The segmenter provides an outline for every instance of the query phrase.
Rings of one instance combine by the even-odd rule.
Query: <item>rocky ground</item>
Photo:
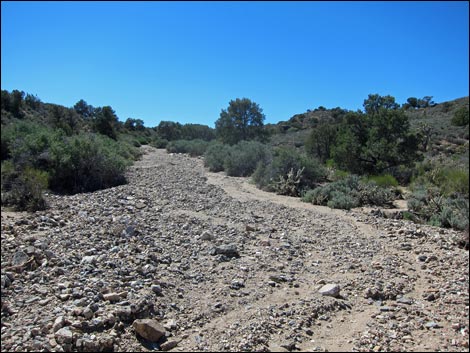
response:
[[[461,233],[382,217],[376,212],[332,210],[303,203],[298,199],[261,192],[242,178],[229,178],[220,173],[209,173],[204,169],[202,160],[145,147],[145,155],[128,171],[129,184],[92,193],[69,196],[48,195],[49,210],[35,213],[1,212],[1,351],[130,351],[168,350],[179,351],[469,351],[469,252],[456,246]],[[160,332],[153,338],[146,336],[149,329]],[[148,320],[151,328],[141,329]]]

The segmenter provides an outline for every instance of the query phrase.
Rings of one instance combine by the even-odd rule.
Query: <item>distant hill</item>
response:
[[[469,125],[463,126],[458,126],[452,125],[451,121],[457,111],[463,107],[469,108],[469,96],[441,103],[424,108],[415,109],[411,108],[406,109],[405,112],[409,119],[412,129],[418,132],[425,130],[429,135],[430,139],[428,145],[428,154],[432,156],[437,154],[452,155],[460,155],[464,159],[468,159],[469,131]],[[314,110],[308,110],[304,113],[296,114],[286,121],[281,121],[276,124],[267,124],[266,127],[272,133],[271,144],[275,146],[286,145],[301,147],[311,131],[321,124],[338,124],[348,111],[339,107],[331,109],[320,107]]]

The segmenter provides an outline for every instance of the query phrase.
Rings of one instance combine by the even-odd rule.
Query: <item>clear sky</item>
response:
[[[39,2],[1,1],[1,88],[8,90],[18,89],[36,95],[44,102],[61,104],[70,107],[81,99],[94,106],[111,105],[122,122],[129,117],[143,119],[146,126],[153,127],[163,120],[206,124],[212,126],[231,99],[246,97],[259,104],[266,116],[265,123],[274,123],[322,105],[328,108],[362,109],[363,100],[371,93],[395,96],[399,103],[404,103],[408,97],[433,96],[436,103],[469,95],[469,2],[291,2]]]

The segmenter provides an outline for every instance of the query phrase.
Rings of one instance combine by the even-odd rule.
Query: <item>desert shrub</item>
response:
[[[302,193],[301,198],[302,201],[308,203],[313,203],[314,193],[314,189],[308,189],[310,190],[306,190]]]
[[[453,117],[451,121],[452,125],[459,126],[464,126],[469,124],[469,111],[467,107],[462,107],[455,112]]]
[[[150,145],[156,148],[166,148],[167,145],[169,141],[165,139],[159,138],[158,137],[154,139],[150,142]]]
[[[291,148],[279,148],[273,151],[272,157],[267,160],[267,163],[259,163],[252,177],[256,185],[263,190],[274,191],[280,194],[294,196],[298,196],[305,190],[313,187],[319,181],[324,179],[326,175],[326,169],[315,159],[311,158],[295,149]]]
[[[466,194],[468,197],[469,191],[469,174],[468,169],[466,170],[458,168],[445,168],[438,171],[435,181],[441,190],[444,195],[459,194]]]
[[[128,146],[118,143],[106,136],[95,134],[82,134],[69,137],[61,143],[52,145],[50,151],[52,163],[52,169],[50,177],[50,185],[51,189],[62,192],[72,193],[93,191],[125,183],[124,173],[126,168],[131,162],[132,153]]]
[[[421,163],[417,168],[412,183],[412,185],[425,185],[429,184],[438,188],[441,195],[450,196],[454,194],[460,194],[466,196],[468,199],[469,191],[469,171],[461,166],[451,161],[444,162],[442,161],[429,161]]]
[[[48,183],[48,176],[46,172],[35,169],[28,166],[24,170],[16,171],[11,161],[6,161],[2,163],[2,179],[1,183],[2,187],[1,198],[2,204],[9,206],[13,206],[16,210],[23,211],[25,210],[32,211],[42,210],[46,208],[46,202],[43,196],[44,189],[47,189]]]
[[[240,142],[232,146],[228,155],[224,163],[224,170],[228,176],[250,176],[255,170],[259,162],[266,161],[269,155],[269,148],[265,145],[256,141],[240,141]]]
[[[337,169],[333,169],[332,173],[331,173],[330,177],[332,181],[336,181],[344,179],[351,175],[348,171],[345,171]]]
[[[2,129],[2,145],[4,157],[13,159],[14,163],[17,167],[30,165],[37,167],[42,161],[41,155],[49,148],[54,141],[59,139],[65,134],[60,130],[53,130],[44,126],[28,121],[17,121]]]
[[[136,142],[140,143],[142,145],[146,145],[150,143],[150,138],[146,136],[139,135],[134,138],[138,141]]]
[[[389,205],[392,203],[395,198],[395,194],[394,189],[390,187],[377,185],[374,181],[361,181],[358,186],[359,197],[359,201],[360,205],[374,205],[378,206]]]
[[[306,192],[302,199],[304,202],[310,202],[314,204],[327,206],[334,208],[348,209],[365,205],[388,205],[394,200],[395,196],[393,189],[381,187],[373,182],[369,182],[362,180],[356,175],[351,175],[343,179],[325,185]]]
[[[352,208],[357,207],[360,205],[358,198],[350,194],[346,194],[342,192],[334,191],[330,194],[330,198],[327,204],[328,207],[336,209],[344,209],[348,210]]]
[[[386,175],[373,176],[369,176],[367,180],[372,181],[377,185],[381,187],[394,187],[398,186],[398,182],[393,176],[389,174],[384,174]]]
[[[425,222],[431,225],[442,227],[452,228],[460,230],[464,230],[469,225],[469,200],[460,194],[454,194],[448,197],[444,196],[440,191],[438,187],[430,185],[415,185],[413,187],[413,191],[408,201],[408,208],[418,220]]]
[[[217,142],[209,145],[204,154],[204,165],[209,168],[210,171],[215,172],[223,171],[224,169],[225,160],[227,159],[231,149],[232,148],[228,145]]]
[[[316,188],[308,193],[308,197],[313,204],[322,205],[326,206],[330,200],[334,198],[338,200],[342,195],[348,196],[348,198],[352,197],[358,201],[359,197],[356,190],[358,187],[359,181],[359,177],[352,175],[344,179]],[[330,203],[330,206],[335,206],[333,205],[340,204],[344,205],[347,203],[338,201]]]
[[[396,180],[398,184],[403,185],[407,185],[411,182],[414,170],[414,167],[413,167],[401,165],[396,167],[390,168],[390,175]],[[396,186],[398,185],[394,185],[392,186]]]
[[[209,142],[199,139],[193,140],[177,140],[169,142],[166,146],[166,148],[169,153],[187,153],[194,157],[195,156],[199,156],[203,155],[209,144]]]
[[[274,190],[277,194],[291,196],[298,196],[299,194],[300,186],[302,175],[304,168],[298,169],[296,171],[292,168],[286,175],[279,175],[279,180],[274,182],[273,185]]]

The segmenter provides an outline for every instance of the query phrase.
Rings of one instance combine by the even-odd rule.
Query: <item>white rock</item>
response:
[[[338,297],[340,292],[340,286],[337,284],[327,284],[320,288],[319,293],[325,296],[327,296]]]

